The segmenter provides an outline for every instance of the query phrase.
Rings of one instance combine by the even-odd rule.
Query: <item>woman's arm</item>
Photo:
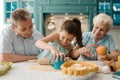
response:
[[[93,56],[89,49],[86,47],[82,47],[80,48],[73,48],[73,49],[70,53],[71,58],[77,58],[81,55],[80,54],[84,56],[84,57],[87,56],[92,57]]]
[[[119,53],[118,55],[118,52],[115,50],[111,51],[111,53],[107,56],[110,58],[116,61],[117,61]]]
[[[116,50],[112,51],[111,53],[104,56],[99,56],[99,60],[101,61],[108,60],[114,59],[112,60],[117,61],[118,57],[118,54]]]

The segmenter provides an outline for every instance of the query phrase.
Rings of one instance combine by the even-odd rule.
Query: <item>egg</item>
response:
[[[108,74],[106,73],[110,73],[110,67],[108,66],[103,66],[102,68],[102,72]]]
[[[0,65],[0,71],[4,70],[4,66]]]

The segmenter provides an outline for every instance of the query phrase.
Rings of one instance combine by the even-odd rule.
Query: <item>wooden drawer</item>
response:
[[[97,0],[81,0],[81,3],[84,4],[96,4],[97,2]]]
[[[51,0],[51,4],[80,4],[80,0]]]
[[[36,4],[49,4],[51,2],[48,0],[36,0]]]
[[[45,13],[51,13],[51,12],[55,13],[53,12],[57,13],[55,12],[60,13],[69,13],[73,12],[76,13],[84,12],[88,12],[88,6],[82,6],[78,5],[74,6],[75,5],[69,5],[63,6],[65,5],[57,5],[59,6],[51,5],[53,6],[47,5],[49,6],[43,6],[43,9]]]

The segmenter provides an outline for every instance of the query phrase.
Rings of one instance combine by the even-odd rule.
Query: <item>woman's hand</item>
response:
[[[79,48],[77,52],[79,54],[85,55],[85,56],[89,57],[93,57],[93,55],[87,47],[81,47],[83,48]]]
[[[111,58],[107,55],[98,55],[98,60],[101,61],[109,60]]]
[[[65,57],[65,62],[67,62],[71,60],[73,60],[69,57]]]
[[[90,44],[86,45],[86,47],[97,47],[99,45],[95,44]]]

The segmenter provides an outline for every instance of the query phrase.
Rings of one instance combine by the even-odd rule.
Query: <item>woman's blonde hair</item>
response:
[[[99,24],[106,24],[109,30],[113,25],[113,21],[112,18],[108,15],[104,13],[101,13],[97,15],[93,18],[93,23],[94,25]]]

